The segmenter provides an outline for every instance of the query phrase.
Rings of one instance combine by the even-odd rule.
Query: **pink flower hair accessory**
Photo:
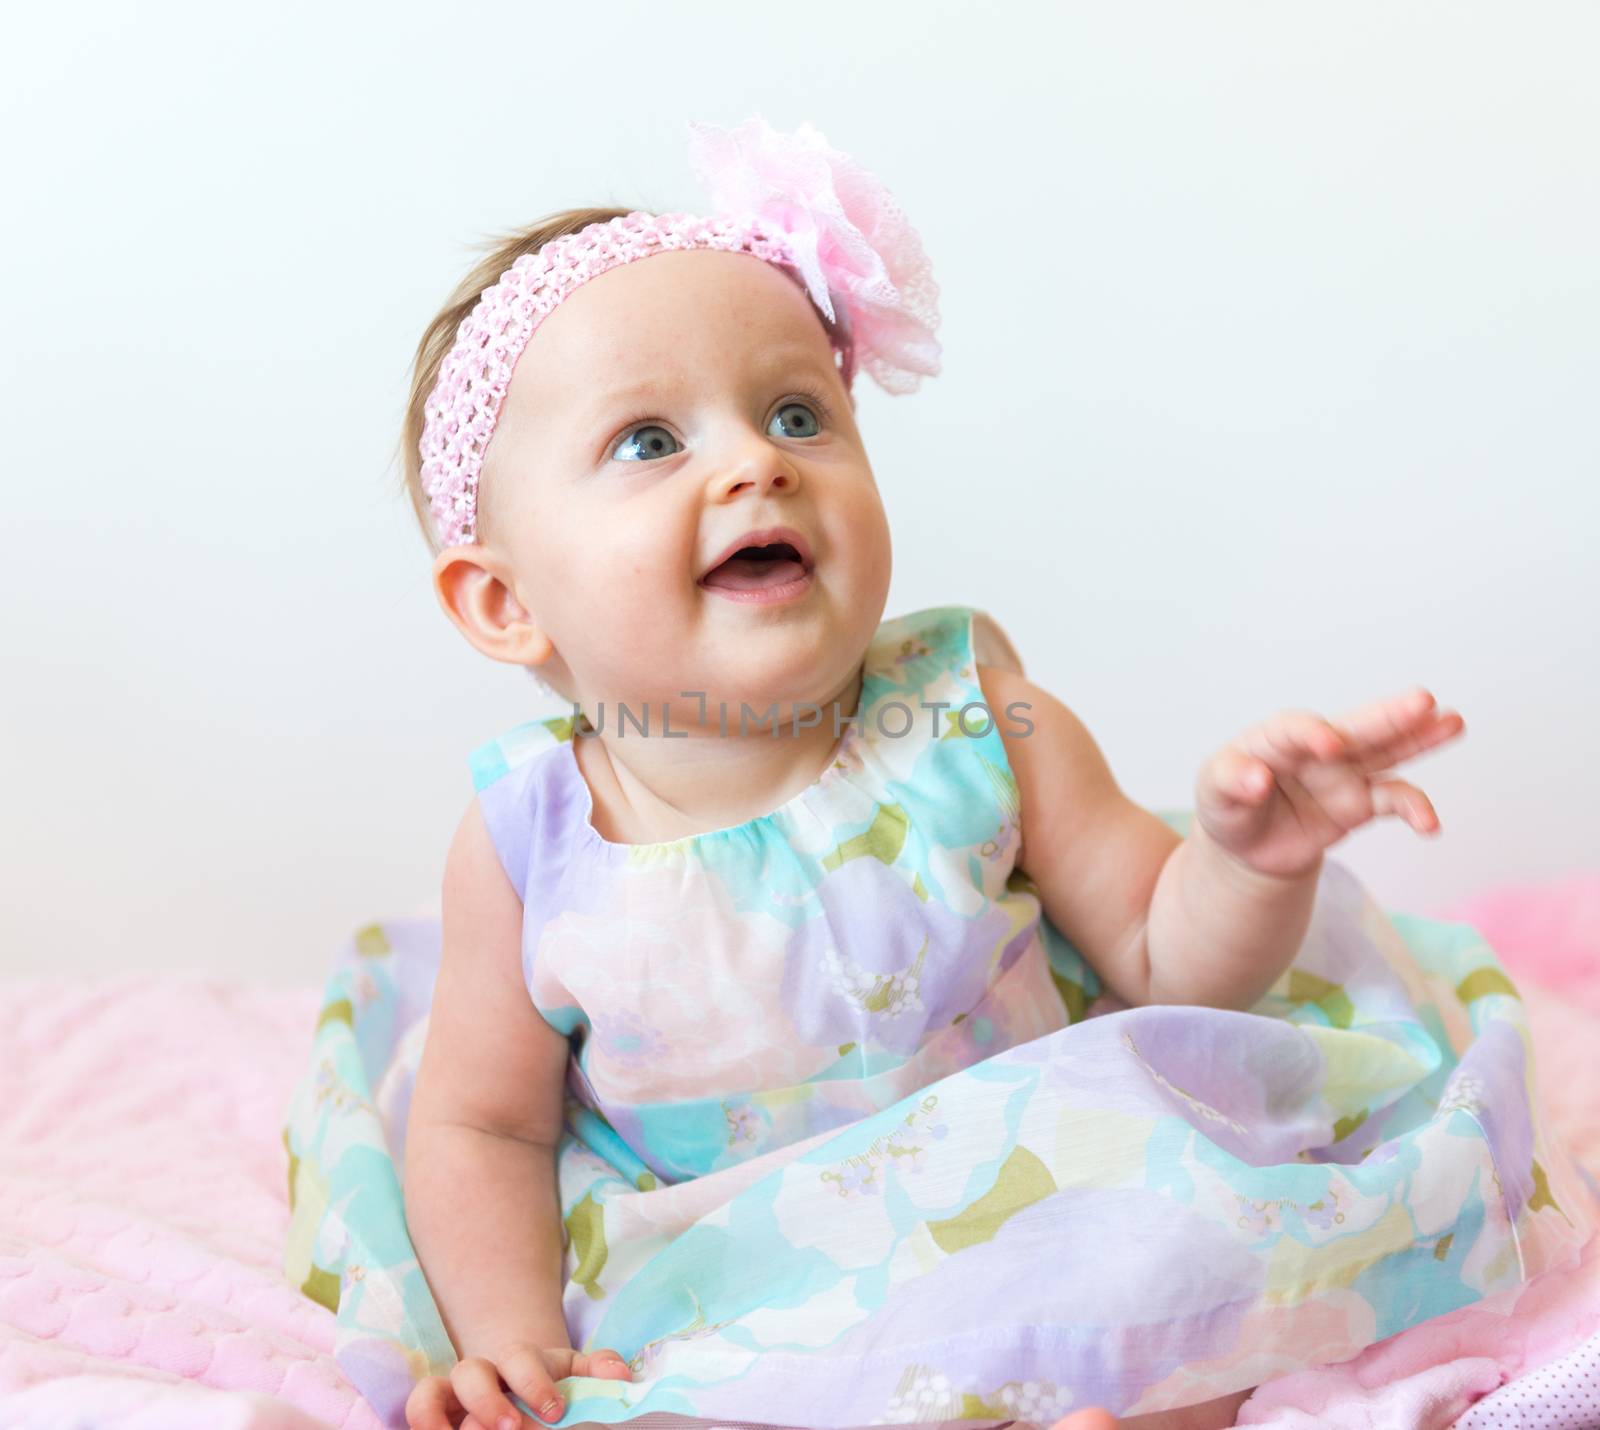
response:
[[[638,210],[551,241],[536,253],[521,255],[485,292],[461,324],[427,401],[420,450],[422,483],[440,546],[475,543],[478,479],[517,360],[543,319],[582,284],[613,267],[666,251],[704,248],[748,253],[777,265],[802,285],[826,320],[846,390],[859,367],[891,394],[908,393],[939,370],[937,288],[919,238],[883,184],[848,156],[831,149],[813,127],[805,123],[792,135],[775,133],[759,115],[733,131],[691,121],[691,159],[717,213],[707,217],[678,212],[656,215]]]
[[[829,147],[823,135],[806,121],[792,134],[777,133],[758,115],[732,131],[691,120],[691,160],[717,211],[754,213],[783,229],[794,252],[794,262],[818,308],[833,321],[836,302],[845,309],[859,367],[891,394],[914,393],[923,377],[939,374],[941,347],[934,334],[939,322],[938,288],[919,237],[886,186],[851,157]]]

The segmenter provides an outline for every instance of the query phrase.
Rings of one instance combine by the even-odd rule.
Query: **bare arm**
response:
[[[1028,703],[1014,718],[998,717],[998,727],[1018,785],[1023,835],[1017,863],[1036,884],[1045,913],[1113,991],[1131,1005],[1149,1004],[1151,977],[1145,931],[1154,892],[1166,862],[1183,841],[1169,824],[1124,796],[1091,735],[1069,708],[1025,677],[1006,669],[978,666],[979,681],[991,711],[1004,712],[1013,701]],[[1014,733],[1023,718],[1033,723],[1031,732]]]
[[[522,905],[499,862],[475,799],[457,830],[447,860],[443,889],[443,952],[408,1122],[403,1195],[408,1229],[459,1357],[487,1356],[514,1340],[551,1348],[571,1345],[560,1302],[564,1253],[555,1154],[561,1136],[568,1043],[534,1008],[521,974]]]
[[[1018,722],[1004,719],[998,724],[1018,785],[1024,837],[1017,864],[1035,881],[1045,913],[1119,996],[1128,1004],[1183,1003],[1248,1010],[1272,985],[1303,942],[1318,881],[1318,869],[1288,879],[1259,874],[1217,846],[1196,823],[1185,840],[1162,819],[1124,796],[1091,734],[1064,704],[1019,674],[1000,668],[978,667],[989,708],[1003,712],[1012,701],[1027,701],[1031,733],[1011,733]]]
[[[1163,869],[1150,910],[1146,936],[1154,1002],[1195,1004],[1248,1011],[1269,991],[1303,944],[1310,922],[1320,877],[1321,858],[1309,873],[1283,877],[1259,873],[1220,848],[1197,822]]]

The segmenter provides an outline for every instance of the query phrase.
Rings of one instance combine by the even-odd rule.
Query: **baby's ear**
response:
[[[494,660],[525,666],[533,666],[549,658],[554,645],[515,596],[509,565],[481,544],[447,546],[435,557],[432,575],[435,592],[447,616],[477,650]]]

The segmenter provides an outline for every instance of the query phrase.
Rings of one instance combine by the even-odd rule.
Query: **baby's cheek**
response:
[[[662,504],[643,502],[630,504],[627,509],[598,513],[586,536],[619,580],[653,587],[664,595],[693,581],[700,533],[684,511]]]
[[[863,598],[881,588],[887,594],[892,548],[887,515],[874,488],[852,488],[847,500],[841,503],[838,522],[832,524],[836,533],[836,551],[844,558],[840,563],[845,569],[834,574],[841,576],[849,574],[860,587]]]
[[[596,618],[626,615],[632,624],[647,623],[658,606],[682,600],[683,588],[693,585],[688,573],[690,561],[679,536],[668,526],[659,523],[653,528],[631,516],[601,509],[592,519],[569,529],[558,539],[559,554],[553,554],[552,570],[560,570],[560,585]]]
[[[846,504],[850,507],[850,524],[860,540],[874,544],[887,544],[889,537],[888,515],[877,486],[868,477],[847,484]]]

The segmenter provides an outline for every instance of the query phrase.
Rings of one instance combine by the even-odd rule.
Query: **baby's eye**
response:
[[[622,460],[641,460],[672,455],[676,448],[676,439],[664,428],[656,424],[646,424],[628,434],[613,452],[613,457]],[[624,458],[619,455],[635,442],[639,442],[639,446],[644,456],[640,458]],[[675,444],[668,449],[667,443]]]
[[[817,435],[820,431],[820,426],[810,408],[800,402],[789,402],[783,406],[773,420],[782,424],[783,430],[775,435],[794,437],[807,437]],[[797,430],[791,425],[792,419],[788,419],[786,414],[801,413],[799,421],[802,429],[807,421],[811,424],[810,430]]]

